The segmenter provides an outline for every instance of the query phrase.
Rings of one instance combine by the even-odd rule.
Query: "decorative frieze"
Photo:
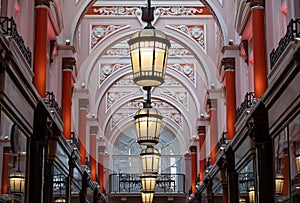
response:
[[[187,110],[188,107],[188,101],[187,103],[188,99],[188,93],[186,92],[173,92],[169,91],[167,92],[161,92],[161,93],[170,97],[174,99],[179,103],[183,105]]]
[[[116,63],[118,64],[100,64],[99,71],[99,87],[106,79],[106,78],[113,74],[114,72],[118,71],[118,70],[126,67],[130,65],[128,64],[122,64]]]
[[[195,40],[206,53],[206,39],[205,34],[206,28],[205,30],[205,25],[181,25],[171,24],[167,26],[169,26],[178,31],[184,33]]]
[[[185,75],[188,80],[190,80],[191,83],[195,86],[196,86],[196,76],[195,72],[196,72],[194,65],[195,64],[168,64],[168,68],[171,68],[181,72],[184,76]]]
[[[126,26],[127,25],[92,25],[91,28],[91,37],[90,46],[92,50],[96,45],[97,44],[105,37],[118,30]]]
[[[211,15],[210,10],[203,6],[176,6],[172,7],[168,6],[157,6],[155,10],[156,10],[155,13],[159,13],[159,16],[194,16],[207,15]],[[136,16],[136,12],[141,10],[141,8],[136,6],[93,6],[88,10],[86,15],[92,15],[111,16]]]

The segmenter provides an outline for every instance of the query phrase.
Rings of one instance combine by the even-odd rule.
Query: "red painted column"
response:
[[[266,63],[266,59],[265,36],[265,29],[264,24],[265,26],[264,15],[264,0],[259,1],[255,0],[251,0],[250,3],[251,10],[252,16],[253,40],[253,46],[254,68],[254,93],[256,98],[260,98],[264,93],[267,88],[267,80]]]
[[[196,185],[197,175],[197,148],[196,146],[192,146],[190,147],[191,155],[191,163],[192,167],[191,165],[192,181],[192,194],[194,194]]]
[[[205,126],[199,126],[198,129],[199,143],[199,147],[200,153],[199,151],[200,159],[200,165],[199,174],[200,182],[203,182],[204,180],[205,171],[206,157],[206,149],[205,144],[206,128]]]
[[[289,185],[289,159],[288,154],[284,154],[283,158],[282,156],[283,162],[283,174],[284,180],[283,185],[282,196],[286,196],[288,195]]]
[[[235,125],[236,121],[236,104],[235,83],[235,58],[223,58],[222,62],[224,66],[225,75],[226,95],[226,115],[227,135],[227,139],[231,141],[234,137],[236,133]]]
[[[35,33],[34,57],[33,67],[34,75],[33,81],[34,85],[38,92],[41,97],[44,98],[46,97],[46,88],[47,62],[47,54],[48,32],[47,28],[48,22],[48,7],[43,5],[38,5],[40,6],[36,6]]]
[[[74,58],[69,57],[67,58],[63,58],[62,61],[63,76],[62,87],[62,102],[61,100],[62,108],[62,120],[64,124],[63,134],[66,140],[70,140],[71,138],[71,114],[72,94],[72,72],[76,62]]]
[[[209,99],[208,102],[209,106],[210,122],[210,151],[211,165],[213,165],[216,161],[216,156],[218,148],[217,146],[218,138],[218,134],[217,117],[217,100],[215,99]]]
[[[1,194],[8,194],[8,188],[9,182],[8,184],[9,169],[9,165],[8,167],[9,161],[9,154],[4,152],[3,154],[2,171],[2,175],[1,190]]]
[[[103,164],[104,160],[104,156],[103,152],[98,152],[98,174],[99,180],[100,192],[102,193],[104,192],[103,188],[104,190],[104,177],[103,175],[104,171]]]
[[[98,127],[96,126],[91,126],[90,129],[90,158],[89,158],[91,166],[91,170],[92,178],[91,176],[92,181],[96,182],[96,155],[97,157],[96,148],[97,142],[96,138],[97,138]]]
[[[82,165],[86,165],[86,128],[86,118],[87,112],[88,100],[86,99],[79,99],[79,134],[80,152],[80,161]]]

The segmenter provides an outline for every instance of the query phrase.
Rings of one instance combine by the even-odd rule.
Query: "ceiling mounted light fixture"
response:
[[[155,29],[151,23],[154,19],[154,7],[151,7],[151,2],[152,1],[148,0],[148,7],[142,7],[142,20],[148,24],[144,29],[133,34],[128,43],[130,47],[130,51],[131,59],[133,74],[133,80],[137,85],[144,86],[158,86],[164,83],[164,80],[168,55],[168,50],[171,45],[169,41],[164,33],[160,31]]]

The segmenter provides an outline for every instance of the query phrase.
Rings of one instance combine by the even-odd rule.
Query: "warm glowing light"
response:
[[[168,50],[170,46],[170,41],[166,37],[166,35],[162,32],[153,28],[154,29],[144,29],[132,35],[131,39],[128,42],[130,49],[131,58],[133,74],[133,80],[137,85],[144,86],[159,86],[164,82],[164,78],[166,70],[167,59],[168,55]]]
[[[143,174],[157,174],[159,170],[160,156],[160,155],[159,151],[155,148],[151,146],[147,146],[147,148],[143,150],[142,151],[140,155],[142,163],[142,166]]]
[[[25,183],[25,174],[18,170],[18,171],[15,172],[9,175],[10,191],[12,193],[24,193]]]

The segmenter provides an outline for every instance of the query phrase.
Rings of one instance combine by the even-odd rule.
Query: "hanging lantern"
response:
[[[250,203],[254,203],[255,201],[255,190],[254,186],[251,186],[249,189],[249,193],[248,191],[249,197],[249,201]]]
[[[10,191],[12,193],[22,194],[24,193],[25,183],[25,174],[23,173],[19,170],[17,170],[17,171],[9,175]]]
[[[143,174],[157,174],[159,170],[160,156],[160,154],[158,150],[152,146],[147,146],[147,148],[143,150],[142,151],[140,155],[142,163],[142,166]]]
[[[156,184],[156,175],[144,175],[142,176],[141,176],[142,192],[147,193],[154,193]]]
[[[142,192],[142,203],[152,203],[153,201],[153,194],[155,193],[146,193]]]
[[[135,121],[136,128],[137,134],[137,140],[139,144],[143,145],[147,145],[151,146],[157,144],[159,140],[162,117],[161,113],[157,110],[151,107],[151,87],[148,86],[143,89],[147,91],[147,99],[143,104],[143,108],[138,111],[134,117]]]
[[[154,13],[154,7],[151,7],[149,0],[148,1],[148,8],[142,7],[142,20],[148,23],[144,29],[133,34],[131,38],[128,42],[130,49],[131,60],[132,64],[133,76],[133,80],[137,85],[144,86],[159,86],[164,82],[164,78],[166,70],[167,59],[168,55],[168,50],[171,45],[169,41],[164,33],[160,31],[155,29],[151,24],[151,22],[154,18],[153,11]]]
[[[278,195],[282,195],[283,185],[284,180],[284,176],[280,174],[276,174],[275,183],[276,194]]]
[[[295,160],[298,174],[300,174],[300,148],[296,151],[295,156]]]
[[[65,202],[67,201],[63,198],[58,198],[60,199],[56,199],[55,202]]]

